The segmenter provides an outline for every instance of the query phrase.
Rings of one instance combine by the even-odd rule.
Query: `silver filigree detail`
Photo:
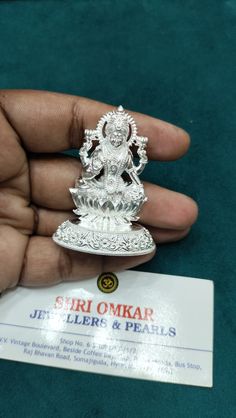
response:
[[[71,249],[101,254],[116,255],[136,255],[150,252],[156,247],[149,232],[139,225],[134,225],[133,222],[139,220],[138,213],[147,199],[145,195],[143,186],[138,176],[143,170],[147,162],[146,147],[148,139],[137,135],[137,129],[136,124],[132,116],[125,112],[121,105],[117,110],[109,112],[101,117],[95,130],[85,130],[85,140],[80,152],[80,157],[83,168],[81,177],[76,180],[74,188],[69,188],[75,205],[74,213],[80,217],[75,221],[67,221],[61,225],[53,236],[54,241],[61,245]],[[133,146],[135,147],[139,158],[138,165],[134,164]]]
[[[88,230],[81,227],[78,228],[78,221],[70,222],[72,221],[66,221],[59,227],[54,235],[54,241],[63,246],[70,249],[85,252],[107,255],[115,255],[130,256],[139,254],[146,254],[153,250],[153,241],[148,230],[138,225],[138,226],[133,227],[131,231],[115,234]]]

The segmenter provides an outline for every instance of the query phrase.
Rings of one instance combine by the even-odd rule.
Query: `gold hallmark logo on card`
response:
[[[119,283],[117,276],[113,273],[109,272],[104,273],[100,274],[97,280],[97,285],[100,291],[101,291],[104,293],[111,293],[115,291],[118,287]]]

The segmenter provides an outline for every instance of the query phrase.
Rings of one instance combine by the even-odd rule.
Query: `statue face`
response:
[[[126,142],[128,135],[128,128],[127,130],[126,126],[118,126],[120,125],[115,126],[114,124],[108,124],[106,130],[106,132],[111,144],[116,148],[120,146],[121,144]]]

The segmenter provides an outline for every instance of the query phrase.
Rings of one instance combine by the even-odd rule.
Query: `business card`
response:
[[[36,288],[28,288],[18,287],[3,293],[0,299],[0,358],[55,367],[134,378],[199,386],[212,387],[213,337],[213,282],[209,280],[133,271],[125,271],[117,274],[105,273],[96,278],[61,284],[52,287]]]

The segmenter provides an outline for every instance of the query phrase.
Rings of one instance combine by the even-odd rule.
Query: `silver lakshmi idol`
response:
[[[69,249],[96,254],[119,256],[130,256],[150,253],[154,250],[155,244],[148,230],[135,222],[139,219],[137,215],[147,198],[144,192],[144,188],[138,176],[143,170],[148,160],[145,150],[148,138],[137,135],[137,128],[134,120],[120,105],[117,110],[108,112],[99,120],[95,130],[85,130],[85,140],[80,152],[80,157],[83,168],[81,178],[76,179],[75,187],[69,189],[76,207],[73,212],[79,217],[72,220],[68,220],[59,226],[52,239],[58,244]],[[132,149],[136,148],[139,160],[136,166],[133,160],[134,156]]]

